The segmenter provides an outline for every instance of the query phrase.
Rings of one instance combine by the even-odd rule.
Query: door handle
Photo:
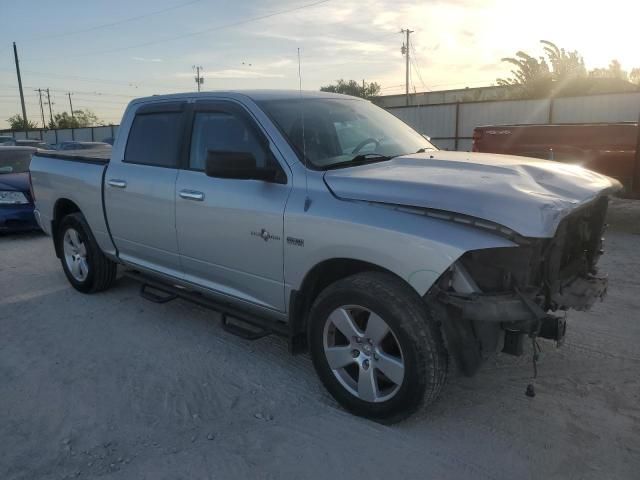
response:
[[[179,196],[184,199],[198,201],[203,201],[204,199],[204,193],[198,191],[190,190],[182,190],[179,192]]]
[[[122,180],[114,179],[110,179],[109,181],[108,179],[108,184],[113,187],[120,188],[126,188],[127,184],[126,181]]]

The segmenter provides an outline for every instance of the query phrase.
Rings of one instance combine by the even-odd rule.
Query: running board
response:
[[[222,323],[223,327],[227,332],[247,340],[257,340],[273,333],[268,328],[257,326],[255,325],[228,315],[222,312]]]
[[[177,295],[166,291],[166,290],[155,287],[146,283],[142,283],[140,291],[140,296],[149,301],[160,304],[166,303],[173,300],[177,298]],[[154,292],[161,292],[159,294]]]
[[[283,322],[254,316],[228,303],[219,302],[196,292],[168,284],[135,270],[126,270],[123,275],[143,283],[140,292],[142,297],[155,303],[165,303],[175,299],[180,298],[221,313],[223,328],[230,333],[249,340],[256,340],[273,333],[284,336],[290,337],[289,325]]]

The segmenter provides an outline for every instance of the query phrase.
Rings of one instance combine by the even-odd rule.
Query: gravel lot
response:
[[[574,478],[638,478],[640,460],[640,202],[616,201],[611,212],[607,251],[600,264],[611,277],[609,298],[588,313],[570,313],[567,343],[561,350],[544,341],[535,399],[523,395],[532,372],[530,354],[519,358],[499,355],[471,379],[452,374],[444,395],[431,410],[390,428],[345,414],[319,384],[308,357],[290,357],[284,338],[270,337],[251,343],[228,334],[221,328],[217,314],[179,300],[160,306],[138,297],[139,285],[124,278],[110,291],[89,297],[76,292],[67,283],[48,238],[37,234],[0,236],[0,479],[114,478],[119,479],[292,478]]]

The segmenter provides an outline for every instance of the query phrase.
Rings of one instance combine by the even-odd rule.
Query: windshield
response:
[[[391,114],[369,102],[347,99],[303,98],[299,99],[273,100],[258,102],[296,149],[301,160],[306,153],[306,158],[310,165],[318,169],[338,168],[342,165],[347,166],[357,159],[362,160],[380,161],[400,155],[436,149],[428,140]]]
[[[28,172],[31,158],[31,152],[25,152],[9,151],[7,152],[0,152],[0,174],[17,173],[21,173]]]

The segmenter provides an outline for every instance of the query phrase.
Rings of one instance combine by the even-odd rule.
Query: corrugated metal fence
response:
[[[31,130],[25,133],[24,131],[8,131],[0,132],[3,135],[11,135],[16,139],[32,139],[41,140],[46,143],[53,144],[69,141],[94,141],[99,142],[109,138],[115,138],[119,127],[116,125],[111,125],[107,126],[89,127],[84,128],[66,129],[38,130]]]
[[[437,146],[444,149],[465,151],[471,149],[473,129],[477,126],[488,125],[562,123],[637,122],[640,115],[640,93],[613,94],[533,100],[491,101],[399,107],[388,107],[389,111],[409,124],[421,133],[429,135]],[[52,144],[64,141],[100,141],[117,135],[118,125],[72,129],[44,130],[28,131],[28,138],[39,139]],[[13,132],[14,138],[23,139],[27,137],[24,132]]]
[[[419,132],[428,135],[439,148],[466,151],[471,149],[473,130],[476,126],[491,125],[523,124],[574,123],[594,123],[637,122],[640,116],[640,93],[625,93],[549,99],[501,101],[491,101],[400,107],[391,107],[387,110],[409,124]]]

